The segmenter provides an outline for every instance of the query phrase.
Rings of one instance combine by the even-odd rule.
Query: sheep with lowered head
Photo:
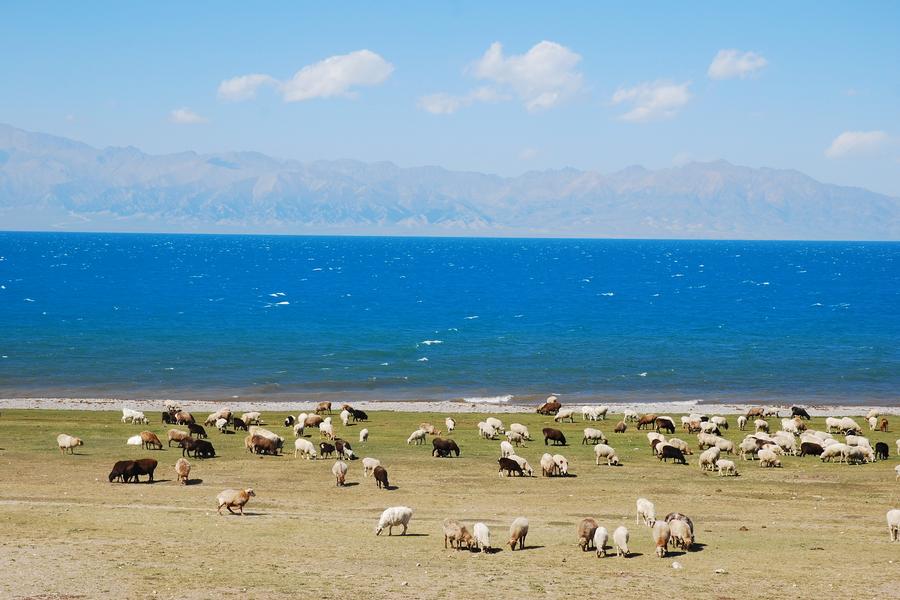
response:
[[[533,469],[526,459],[522,457],[513,454],[507,457],[517,462],[526,476],[532,477],[534,473]]]
[[[255,496],[255,491],[251,488],[241,490],[227,489],[222,491],[217,497],[218,506],[217,511],[220,516],[222,507],[227,509],[230,514],[237,514],[231,508],[239,508],[239,514],[243,517],[243,507],[249,500],[249,498]]]
[[[423,444],[426,438],[427,432],[421,429],[417,429],[416,431],[412,432],[407,440],[407,445],[412,444],[419,445]]]
[[[344,462],[339,460],[335,462],[332,468],[332,472],[336,479],[336,486],[340,487],[345,485],[345,481],[348,468],[347,464]]]
[[[734,461],[725,459],[718,459],[715,464],[720,476],[727,476],[729,475],[734,476],[738,475]]]
[[[671,537],[669,525],[664,521],[658,521],[653,525],[652,534],[656,548],[656,553],[659,558],[663,558],[667,555],[668,551],[667,547]]]
[[[613,532],[613,541],[616,548],[616,555],[627,558],[629,553],[628,545],[629,537],[629,530],[624,526],[620,526]]]
[[[485,419],[485,423],[491,427],[492,427],[499,433],[506,433],[504,428],[501,420],[497,418],[493,417],[489,417]]]
[[[542,470],[542,475],[546,477],[554,476],[558,474],[558,467],[552,455],[548,453],[544,453],[540,459],[540,463]]]
[[[380,466],[381,464],[379,460],[371,457],[365,457],[362,459],[362,463],[364,471],[364,477],[368,477],[372,473],[376,467]]]
[[[442,526],[444,538],[445,549],[449,546],[458,550],[465,544],[467,549],[471,549],[471,546],[474,541],[466,526],[453,519],[448,519],[443,522]]]
[[[517,423],[512,423],[509,429],[519,434],[526,440],[532,440],[528,428],[524,425]]]
[[[642,523],[652,528],[656,520],[655,507],[652,502],[645,498],[638,498],[636,502],[636,524]]]
[[[524,445],[525,440],[524,436],[520,433],[512,430],[508,430],[505,434],[509,442],[514,444],[517,446]]]
[[[760,467],[781,467],[782,465],[776,453],[769,449],[761,449],[758,453]]]
[[[191,467],[190,463],[184,458],[180,458],[176,461],[174,469],[176,473],[177,477],[177,481],[181,484],[186,484],[190,473]]]
[[[529,522],[527,518],[523,517],[517,517],[512,523],[510,529],[510,535],[508,543],[512,552],[515,550],[517,545],[520,550],[523,550],[525,546],[525,542],[529,528]]]
[[[567,459],[563,455],[559,454],[553,455],[553,459],[557,467],[557,474],[566,478],[569,474],[569,467]]]
[[[616,453],[616,452],[611,446],[604,444],[597,444],[595,447],[595,459],[596,465],[600,465],[601,458],[605,459],[608,466],[619,465],[619,458]]]
[[[487,525],[482,522],[476,522],[473,527],[473,534],[476,547],[480,549],[482,553],[488,552],[491,550],[490,531]]]
[[[889,529],[890,539],[891,542],[896,542],[900,541],[900,509],[894,509],[889,511],[888,511],[886,516]]]
[[[363,428],[359,433],[359,441],[360,443],[364,443],[368,441],[369,431],[367,428]]]
[[[595,532],[598,527],[598,524],[595,519],[589,517],[582,519],[577,528],[578,544],[584,552],[591,549]]]
[[[593,543],[597,553],[597,557],[606,556],[606,552],[605,547],[609,537],[608,530],[604,527],[598,527],[594,533]]]
[[[445,424],[448,433],[452,432],[454,430],[456,425],[456,421],[452,418],[448,416],[445,420]]]
[[[413,514],[413,510],[405,506],[390,507],[384,510],[375,529],[376,535],[380,535],[385,528],[388,528],[389,536],[392,535],[392,528],[395,526],[402,526],[403,529],[401,535],[406,535],[409,522]]]
[[[294,443],[295,447],[294,457],[302,456],[309,460],[315,460],[317,457],[317,453],[314,445],[311,441],[304,438],[297,438]]]

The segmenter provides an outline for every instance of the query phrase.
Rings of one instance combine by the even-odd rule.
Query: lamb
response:
[[[642,523],[650,527],[653,527],[656,520],[655,507],[652,502],[645,498],[638,498],[636,502],[636,524]]]
[[[583,436],[582,445],[589,444],[604,443],[604,445],[608,441],[604,434],[600,430],[592,428],[585,428],[583,432]]]
[[[455,428],[456,426],[456,422],[453,418],[449,417],[448,416],[445,420],[445,426],[447,430],[448,433],[452,432]]]
[[[617,465],[619,464],[619,458],[616,453],[616,452],[612,447],[605,444],[597,444],[595,447],[595,461],[596,465],[600,465],[601,458],[605,458],[608,466]]]
[[[237,507],[240,515],[244,516],[243,508],[249,500],[249,498],[256,495],[252,488],[242,489],[244,490],[227,489],[222,491],[217,497],[218,504],[217,511],[221,516],[221,510],[224,506],[230,514],[237,514],[231,509]]]
[[[83,446],[84,442],[79,438],[67,435],[68,434],[61,434],[57,436],[57,444],[62,454],[66,454],[66,451],[74,455],[74,449],[79,446]]]
[[[693,541],[693,533],[687,522],[681,519],[667,520],[670,533],[670,540],[675,546],[685,551],[689,551]]]
[[[501,421],[494,417],[489,417],[485,419],[486,424],[493,428],[495,430],[500,433],[505,433],[505,430]]]
[[[455,457],[459,457],[460,451],[459,447],[455,441],[451,439],[435,438],[431,441],[433,446],[432,456],[442,457],[449,457],[451,453],[455,453]]]
[[[888,527],[889,527],[890,541],[892,542],[896,542],[900,541],[900,509],[894,509],[888,511],[886,515]]]
[[[659,558],[663,558],[667,555],[668,551],[667,547],[671,537],[669,525],[663,521],[658,521],[653,525],[652,534],[656,548],[656,553]]]
[[[458,550],[462,548],[462,543],[466,544],[467,549],[471,549],[471,546],[474,540],[466,527],[455,520],[448,519],[443,522],[443,527],[445,550],[448,546],[448,541],[451,548],[455,547]]]
[[[367,428],[363,428],[359,433],[359,441],[360,443],[364,443],[368,441],[369,431]]]
[[[759,465],[764,468],[769,467],[782,467],[781,463],[776,454],[772,451],[768,449],[763,449],[758,452],[759,460]]]
[[[596,550],[597,557],[606,556],[605,547],[609,537],[608,530],[604,527],[598,527],[594,533],[593,544]]]
[[[507,441],[500,441],[500,457],[507,457],[510,455],[515,453],[513,446]]]
[[[498,470],[500,478],[505,470],[507,476],[511,476],[515,474],[519,476],[524,476],[524,472],[521,465],[515,460],[505,457],[498,458],[499,469]]]
[[[554,418],[554,421],[560,423],[567,420],[570,422],[574,422],[574,409],[560,409]]]
[[[476,547],[480,549],[482,553],[490,552],[491,548],[490,539],[490,531],[486,524],[482,522],[476,522],[473,527],[473,533]]]
[[[738,474],[735,463],[731,460],[723,459],[718,459],[715,464],[720,476],[737,476]]]
[[[155,433],[148,431],[142,431],[140,434],[142,448],[150,449],[155,448],[162,451],[163,445]]]
[[[349,423],[351,415],[351,413],[345,409],[340,413],[340,417],[343,427],[347,427]]]
[[[550,428],[543,428],[542,431],[544,438],[545,446],[548,445],[548,441],[553,441],[554,445],[566,445],[566,440],[565,436],[562,431],[556,429]]]
[[[529,477],[533,477],[533,470],[527,460],[522,457],[513,454],[508,457],[509,459],[514,460],[518,463],[522,470],[523,474]]]
[[[520,433],[512,430],[508,430],[505,434],[509,442],[515,444],[516,446],[523,445],[525,440],[524,436]]]
[[[414,443],[418,445],[424,444],[426,438],[427,432],[421,429],[418,429],[412,433],[407,440],[407,445]]]
[[[379,465],[373,469],[373,476],[376,482],[377,488],[381,489],[385,489],[390,490],[390,485],[388,479],[388,472],[384,467]]]
[[[746,426],[748,421],[747,417],[743,415],[739,415],[737,419],[738,428],[742,431],[746,430]]]
[[[380,535],[385,528],[388,528],[389,536],[392,535],[392,530],[393,526],[402,526],[403,530],[401,535],[405,535],[407,531],[408,525],[413,513],[413,509],[403,506],[395,506],[384,510],[375,529],[376,535]]]
[[[530,435],[529,431],[527,427],[521,424],[517,423],[512,423],[510,426],[510,430],[515,432],[519,434],[526,440],[530,440],[532,439]]]
[[[374,470],[377,467],[381,464],[379,460],[374,458],[368,457],[363,457],[362,462],[364,473],[364,477],[369,476]]]
[[[317,456],[316,450],[312,442],[304,438],[299,438],[294,441],[295,448],[294,457],[303,456],[308,460],[315,460]]]
[[[181,484],[187,484],[191,468],[190,463],[184,458],[180,458],[176,461],[174,469],[177,476],[177,481]]]
[[[336,486],[341,487],[345,485],[345,481],[348,468],[347,464],[340,460],[335,462],[332,468],[332,472],[336,479]]]
[[[627,425],[625,421],[619,421],[616,425],[614,429],[614,433],[625,433],[627,429]]]
[[[613,533],[613,541],[616,548],[616,555],[627,558],[629,552],[628,548],[629,532],[626,527],[620,525]]]
[[[527,518],[523,517],[517,517],[511,524],[508,544],[512,552],[515,551],[517,545],[520,550],[525,549],[525,543],[529,528],[529,522]]]
[[[712,447],[701,453],[699,458],[698,463],[702,471],[714,471],[716,461],[719,460],[721,452],[718,447]]]
[[[598,524],[594,518],[584,518],[579,524],[577,528],[578,544],[584,552],[592,548],[594,535],[598,527]]]
[[[540,463],[542,470],[542,476],[548,477],[556,475],[558,472],[558,467],[552,456],[548,453],[544,453],[541,458]]]

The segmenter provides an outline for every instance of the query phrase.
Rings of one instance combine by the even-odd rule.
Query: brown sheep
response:
[[[316,415],[308,415],[304,422],[304,427],[314,428],[319,426],[324,420],[322,416]]]
[[[374,469],[373,473],[377,488],[382,489],[390,489],[390,485],[388,479],[388,475],[387,470],[383,467],[379,465]]]
[[[255,496],[255,491],[251,488],[243,490],[225,489],[217,497],[218,506],[217,511],[221,516],[221,510],[224,506],[230,514],[236,514],[231,507],[238,507],[241,516],[243,516],[243,507],[249,500],[249,498]]]
[[[187,483],[191,468],[190,463],[184,458],[180,458],[176,461],[174,469],[176,473],[178,482],[183,485]]]
[[[151,449],[155,448],[162,451],[163,445],[156,434],[152,432],[148,431],[142,431],[140,434],[142,445],[141,443],[142,448]]]
[[[880,421],[878,429],[881,432],[888,432],[888,427],[889,423],[887,418],[882,418]]]
[[[542,431],[544,438],[545,445],[548,445],[548,441],[553,441],[553,445],[567,445],[565,436],[562,431],[552,428],[543,428]]]
[[[158,463],[155,459],[145,458],[134,461],[127,467],[123,477],[126,484],[129,480],[133,479],[135,483],[139,482],[139,475],[149,475],[148,483],[152,483],[154,480],[154,473]]]
[[[761,418],[765,416],[765,409],[761,407],[755,407],[748,410],[746,414],[746,418],[748,419],[756,417],[757,418]]]
[[[460,524],[457,520],[448,519],[443,522],[443,527],[445,550],[448,546],[448,541],[451,548],[461,549],[464,543],[467,549],[471,549],[474,540],[472,536],[468,531],[465,525]]]
[[[252,435],[251,437],[250,444],[253,452],[259,454],[278,455],[278,446],[273,440],[257,435]]]
[[[332,414],[332,409],[331,402],[319,402],[315,410],[315,414],[321,414],[325,413]]]
[[[182,440],[190,437],[190,434],[181,430],[175,429],[171,429],[167,432],[168,442],[168,446],[171,447],[171,442],[174,441],[178,443]]]
[[[586,551],[592,548],[594,535],[598,527],[598,524],[594,518],[584,518],[579,524],[577,529],[578,543],[582,550]]]
[[[175,415],[175,422],[179,425],[192,424],[196,423],[194,417],[189,413],[185,411],[178,411]]]
[[[640,430],[645,428],[652,428],[656,426],[656,420],[657,416],[654,414],[647,414],[642,416],[641,416],[638,422],[637,429]]]
[[[561,407],[561,403],[554,399],[553,400],[549,400],[541,405],[537,410],[537,414],[548,415],[553,415],[557,413]]]
[[[619,421],[616,425],[614,429],[614,433],[625,433],[627,429],[627,424],[623,421]]]

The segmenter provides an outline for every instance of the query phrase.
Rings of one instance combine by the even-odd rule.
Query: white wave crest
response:
[[[441,344],[444,342],[441,340],[425,340],[419,343],[427,346]]]
[[[463,398],[463,401],[470,403],[500,404],[507,403],[515,396],[511,395],[506,395],[502,396],[482,397],[469,397]]]

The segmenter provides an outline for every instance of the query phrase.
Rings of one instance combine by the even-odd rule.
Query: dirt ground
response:
[[[539,458],[546,449],[540,438],[517,451],[538,470],[536,478],[498,478],[499,441],[479,440],[475,424],[486,415],[459,414],[453,435],[463,451],[459,458],[432,458],[430,438],[424,446],[406,445],[407,436],[424,420],[444,429],[443,414],[371,412],[369,423],[334,428],[360,455],[380,458],[397,490],[378,490],[372,478],[363,478],[361,461],[351,461],[347,487],[337,488],[331,473],[332,459],[309,461],[292,457],[294,433],[280,425],[284,414],[266,413],[270,429],[286,437],[287,455],[258,457],[245,452],[242,434],[208,433],[219,457],[192,461],[191,485],[178,485],[173,469],[181,449],[150,451],[125,445],[125,440],[145,428],[166,439],[156,411],[149,426],[122,424],[118,413],[57,410],[3,410],[0,425],[0,598],[358,598],[364,593],[378,598],[575,597],[645,598],[649,594],[671,598],[839,597],[844,598],[900,598],[900,543],[889,543],[885,511],[900,507],[900,481],[895,477],[897,433],[865,432],[872,442],[889,442],[890,459],[860,466],[825,463],[814,457],[784,457],[782,469],[767,469],[736,459],[741,476],[726,479],[698,470],[695,436],[677,432],[695,451],[687,466],[664,464],[651,456],[645,432],[611,433],[619,414],[595,424],[562,424],[570,445],[552,450],[567,456],[573,477],[540,478]],[[693,551],[656,558],[649,528],[635,524],[635,499],[643,496],[655,502],[658,517],[675,510],[693,517],[697,543]],[[611,532],[621,524],[631,529],[630,558],[598,557],[577,547],[575,531],[579,520],[590,515]],[[452,517],[470,525],[479,520],[489,525],[496,553],[486,554],[445,549],[440,521]],[[109,483],[107,476],[114,461],[152,456],[159,461],[154,485]],[[588,425],[603,429],[622,460],[622,467],[595,466],[593,448],[581,445],[582,429]],[[215,496],[227,487],[253,487],[256,491],[244,517],[216,515]],[[403,504],[415,510],[407,536],[373,534],[382,509]],[[524,515],[531,521],[526,550],[512,552],[504,545],[512,519]],[[506,414],[502,421],[524,423],[537,439],[542,427],[553,426],[551,417]],[[54,440],[59,432],[81,437],[86,442],[73,456],[61,455]],[[731,417],[725,437],[738,441],[742,436]],[[356,442],[362,426],[371,430],[369,443]],[[812,428],[824,429],[823,419],[813,419]],[[318,444],[318,430],[309,439]]]

